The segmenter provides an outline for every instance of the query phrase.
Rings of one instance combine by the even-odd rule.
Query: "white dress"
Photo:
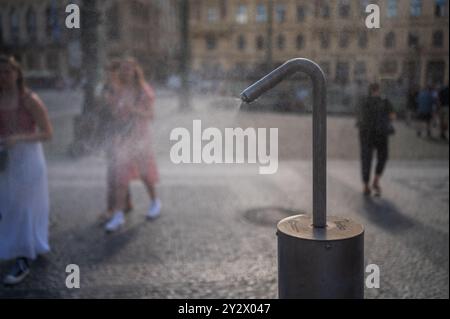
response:
[[[41,143],[19,143],[8,150],[8,159],[6,170],[0,172],[0,260],[7,260],[22,257],[34,259],[39,255],[50,251],[48,240],[49,202],[47,172],[45,160]]]

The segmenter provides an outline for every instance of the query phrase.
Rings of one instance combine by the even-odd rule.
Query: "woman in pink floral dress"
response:
[[[125,222],[125,211],[127,207],[127,193],[130,182],[134,179],[141,179],[146,186],[151,202],[146,218],[153,219],[160,215],[161,203],[156,194],[155,186],[159,180],[159,176],[152,149],[152,142],[150,126],[150,122],[153,118],[154,114],[153,106],[154,102],[154,93],[150,85],[145,81],[142,69],[134,59],[126,59],[120,62],[119,75],[119,84],[110,97],[111,109],[118,132],[113,137],[112,151],[114,158],[113,173],[114,197],[113,214],[105,227],[108,232],[117,231]]]

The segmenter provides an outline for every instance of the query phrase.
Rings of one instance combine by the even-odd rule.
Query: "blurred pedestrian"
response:
[[[125,211],[127,207],[127,190],[132,179],[138,178],[143,181],[147,189],[151,203],[146,215],[150,220],[160,216],[161,203],[156,194],[155,186],[159,179],[158,172],[152,149],[152,142],[149,122],[153,119],[153,113],[154,93],[149,84],[145,81],[142,69],[136,61],[132,59],[121,60],[118,72],[118,85],[111,99],[112,111],[119,134],[115,136],[112,147],[114,159],[113,171],[114,181],[114,192],[113,215],[105,227],[108,232],[117,231],[125,222]]]
[[[102,146],[105,151],[107,166],[107,208],[100,216],[100,221],[104,222],[110,219],[113,215],[115,197],[115,175],[114,177],[116,162],[115,153],[113,148],[115,139],[121,134],[117,119],[115,118],[113,109],[116,105],[116,95],[119,91],[120,81],[119,76],[120,60],[116,59],[110,62],[106,68],[106,78],[103,87],[98,110],[98,131],[97,136],[101,141]],[[129,213],[133,210],[133,206],[131,202],[131,194],[129,186],[127,190],[125,213]]]
[[[20,283],[28,274],[30,270],[30,261],[35,259],[39,255],[49,252],[48,233],[49,206],[46,165],[41,143],[52,138],[52,127],[49,120],[46,108],[37,95],[25,87],[22,69],[18,63],[11,57],[0,56],[0,147],[2,151],[0,170],[0,260],[16,259],[15,264],[3,280],[4,284],[11,285]]]
[[[381,195],[380,180],[385,168],[388,159],[389,139],[389,135],[394,134],[394,130],[392,123],[396,117],[393,107],[388,99],[381,97],[381,92],[379,84],[375,83],[369,86],[369,95],[363,99],[358,111],[358,122],[360,142],[361,160],[363,187],[363,194],[369,196],[372,192],[372,187],[376,197]],[[375,175],[371,189],[370,181],[372,166],[372,161],[374,150],[377,154],[377,162]]]
[[[180,76],[176,74],[171,74],[173,75],[170,75],[167,81],[167,85],[170,90],[178,91],[181,87],[182,84]]]
[[[448,122],[449,120],[449,89],[448,85],[447,85],[440,90],[439,95],[439,106],[440,128],[440,135],[441,139],[446,140],[447,140],[447,134],[449,126]]]
[[[433,90],[431,86],[428,86],[420,91],[417,98],[417,118],[419,122],[417,129],[417,136],[421,138],[423,129],[425,128],[427,137],[431,137],[431,126],[433,118],[434,109],[433,109],[436,101],[433,95]]]
[[[410,126],[411,125],[413,120],[416,116],[416,113],[418,109],[417,101],[418,93],[419,89],[415,86],[411,86],[409,90],[407,98],[406,111],[406,125]]]
[[[294,108],[290,111],[304,112],[306,108],[306,103],[309,96],[309,93],[307,89],[303,88],[299,88],[295,91],[295,95]]]

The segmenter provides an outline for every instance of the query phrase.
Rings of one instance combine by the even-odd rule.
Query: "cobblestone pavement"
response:
[[[163,204],[162,217],[154,222],[145,222],[144,215],[148,202],[144,188],[138,181],[131,184],[135,210],[129,215],[126,227],[116,234],[106,235],[97,221],[98,214],[105,208],[105,162],[98,154],[80,159],[66,158],[62,149],[71,133],[63,112],[53,116],[57,133],[53,142],[46,146],[49,162],[49,177],[51,197],[51,238],[52,252],[34,263],[32,272],[25,282],[14,288],[0,287],[0,297],[89,298],[277,298],[276,224],[281,218],[298,213],[311,212],[312,201],[311,184],[312,179],[310,117],[264,114],[239,114],[225,109],[215,112],[206,111],[208,105],[199,107],[196,114],[174,112],[174,101],[161,97],[158,103],[158,120],[155,125],[156,152],[162,179],[158,189]],[[401,126],[391,145],[392,158],[383,181],[384,195],[381,199],[365,199],[361,196],[357,145],[352,118],[329,118],[328,213],[351,218],[365,225],[366,264],[378,264],[381,271],[381,289],[366,289],[366,298],[448,298],[449,240],[449,184],[448,145],[415,139],[413,130]],[[201,118],[205,126],[230,127],[280,127],[280,163],[277,175],[259,176],[255,165],[173,165],[168,158],[170,130],[175,127],[192,127],[192,118]],[[66,264],[79,264],[81,272],[81,289],[70,290],[65,287]],[[0,263],[0,275],[4,275],[11,262]]]

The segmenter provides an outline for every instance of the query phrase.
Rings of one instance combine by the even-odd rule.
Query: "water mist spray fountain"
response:
[[[323,71],[316,63],[308,59],[296,58],[288,61],[242,92],[241,97],[242,101],[250,103],[294,73],[301,72],[305,73],[312,79],[313,89],[313,210],[312,215],[301,215],[289,217],[279,222],[277,227],[278,247],[278,275],[279,297],[284,299],[301,298],[364,298],[364,230],[363,226],[346,218],[327,216],[326,167],[327,120],[326,107],[326,81]]]

